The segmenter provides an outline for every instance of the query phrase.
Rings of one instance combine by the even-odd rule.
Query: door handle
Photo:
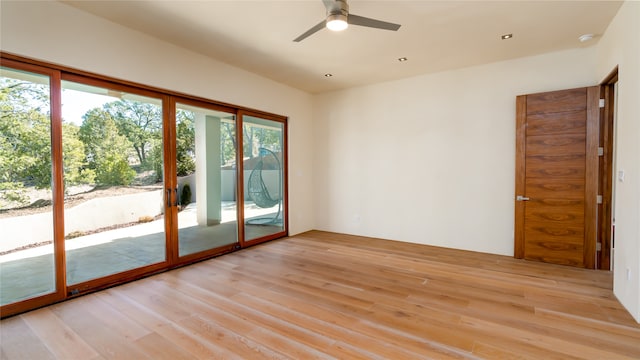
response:
[[[516,197],[516,201],[529,201],[530,199],[529,197],[525,197],[521,195],[517,195]]]
[[[167,188],[166,191],[166,206],[167,208],[171,207],[171,189]]]

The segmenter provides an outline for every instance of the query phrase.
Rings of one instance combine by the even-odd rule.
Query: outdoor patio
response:
[[[66,254],[67,284],[71,285],[151,264],[165,261],[165,243],[164,220],[161,218],[153,221],[65,240]],[[53,291],[55,285],[53,245],[49,244],[13,252],[0,257],[0,303],[5,304],[47,293]],[[196,204],[192,203],[178,214],[179,255],[183,256],[237,242],[236,202],[230,202],[222,205],[222,220],[219,225],[205,226],[198,225],[196,218]],[[245,238],[252,239],[281,231],[281,224],[269,225],[245,225]],[[275,216],[272,209],[261,209],[255,206],[245,206],[245,215],[248,220],[255,218],[267,218]]]

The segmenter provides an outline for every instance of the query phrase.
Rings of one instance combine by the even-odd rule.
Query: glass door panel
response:
[[[184,256],[238,243],[236,197],[236,120],[234,114],[178,103],[176,107],[176,167],[180,210],[178,214],[178,234],[179,256]]]
[[[244,215],[244,240],[248,241],[279,233],[284,232],[285,209],[284,204],[284,158],[283,154],[284,132],[284,123],[246,115],[242,117],[243,137]]]
[[[5,305],[51,293],[56,292],[56,271],[54,251],[52,172],[50,81],[49,76],[1,67],[0,73],[0,305]]]
[[[72,285],[166,261],[166,241],[164,223],[163,151],[162,100],[127,92],[70,81],[62,81],[62,128],[65,195],[65,235],[67,284]]]

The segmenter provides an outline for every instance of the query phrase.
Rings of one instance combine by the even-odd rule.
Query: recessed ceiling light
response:
[[[330,73],[326,73],[326,74],[323,75],[328,78],[334,76]]]
[[[593,34],[583,34],[578,38],[580,42],[586,42],[592,40],[594,36]]]
[[[399,60],[397,61],[404,62],[408,60],[409,59],[405,57],[401,57],[397,59]]]
[[[501,39],[504,40],[509,39],[513,37],[513,34],[505,34],[501,36]]]

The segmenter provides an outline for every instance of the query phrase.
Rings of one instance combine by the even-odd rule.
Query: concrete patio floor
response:
[[[165,245],[164,220],[160,219],[150,222],[65,240],[66,256],[67,286],[113,274],[164,261],[165,257]],[[53,245],[49,244],[0,256],[0,304],[8,304],[54,291],[55,286]],[[237,223],[235,217],[236,210],[235,203],[223,205],[221,225],[201,226],[197,224],[196,217],[195,204],[191,204],[178,215],[179,254],[182,256],[219,247],[237,242]],[[272,225],[245,225],[246,238],[251,239],[282,231],[280,223]],[[249,205],[245,210],[248,219],[276,216],[272,209],[262,209]]]

